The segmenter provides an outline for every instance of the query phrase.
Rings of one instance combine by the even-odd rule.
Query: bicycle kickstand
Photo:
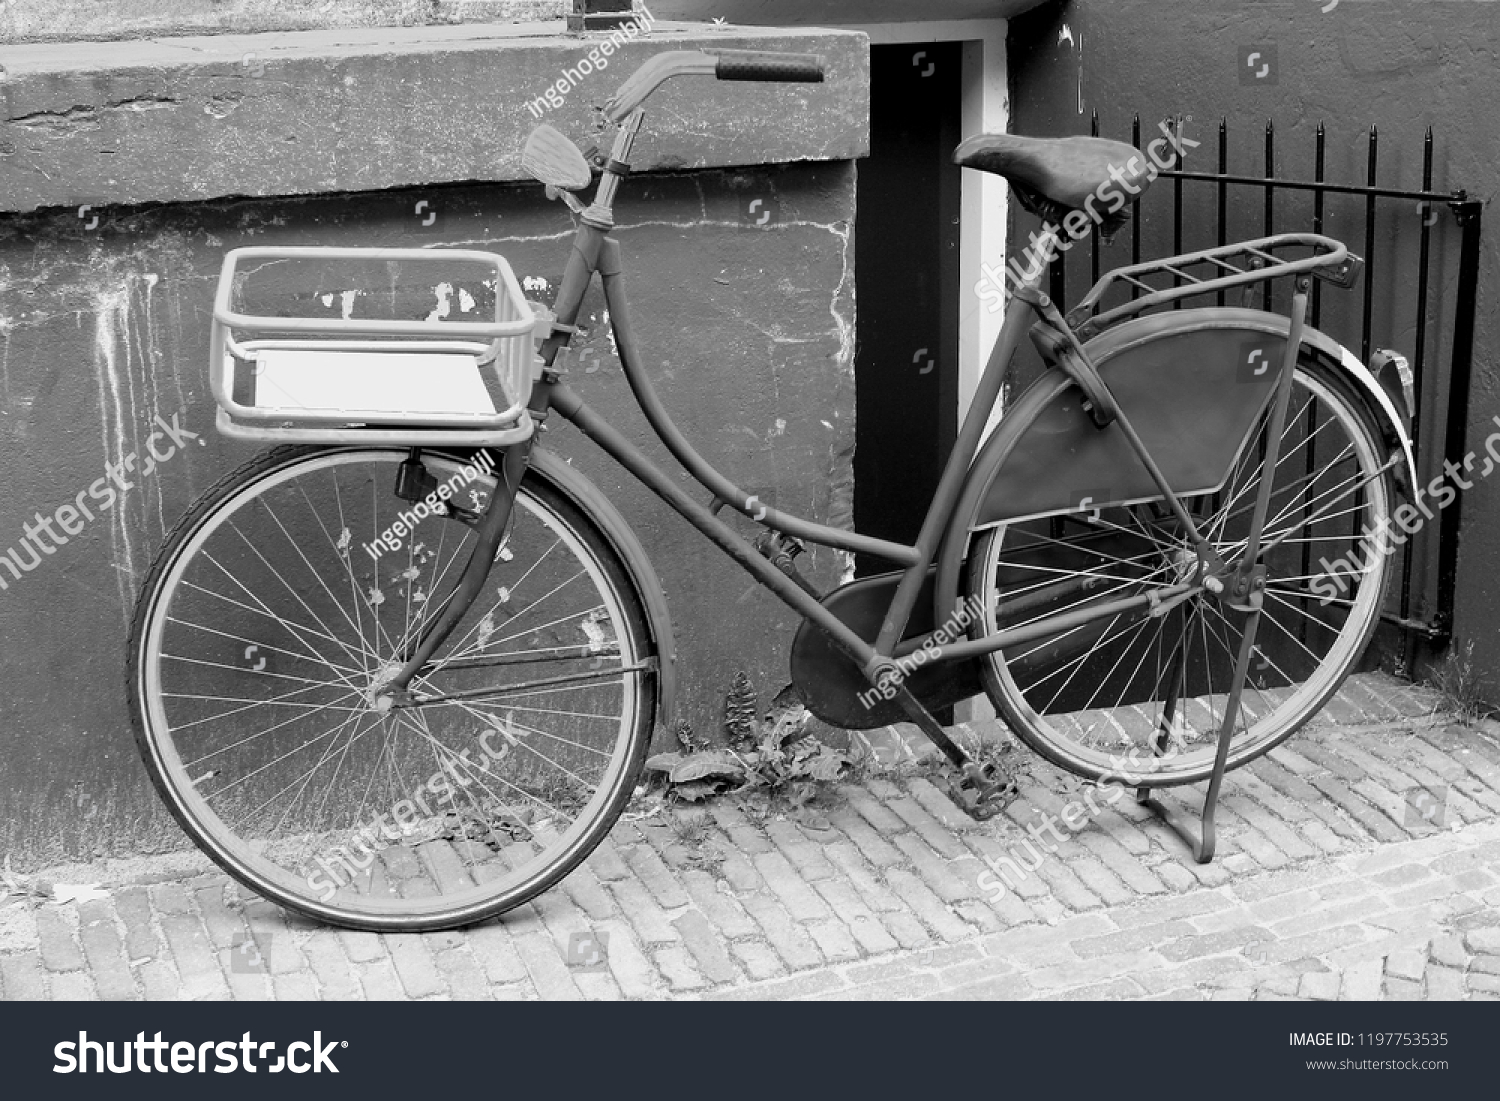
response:
[[[1257,563],[1279,457],[1280,446],[1307,309],[1308,280],[1298,279],[1286,350],[1267,427],[1266,447],[1262,463],[1267,475],[1262,476],[1241,565],[1221,596],[1231,609],[1248,613],[1218,740],[1214,764],[1201,815],[1201,830],[1196,837],[1181,819],[1152,795],[1150,787],[1138,786],[1137,802],[1155,812],[1161,820],[1189,845],[1198,863],[1209,863],[1213,858],[1216,840],[1214,825],[1215,810],[1227,763],[1229,744],[1240,716],[1243,689],[1248,678],[1262,610],[1267,573],[1265,565]],[[1157,743],[1159,750],[1170,727],[1180,687],[1178,683],[1164,712],[1164,727]]]

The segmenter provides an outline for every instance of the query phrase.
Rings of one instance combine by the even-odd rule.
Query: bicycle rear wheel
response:
[[[1378,622],[1392,565],[1378,533],[1390,514],[1393,484],[1378,437],[1362,405],[1333,371],[1306,357],[1297,368],[1260,556],[1268,571],[1263,613],[1226,767],[1233,769],[1276,746],[1317,713],[1359,659]],[[996,652],[981,661],[986,691],[1019,738],[1053,762],[1084,777],[1152,787],[1200,781],[1210,774],[1246,617],[1203,591],[1159,615],[1126,612]],[[970,562],[969,596],[983,612],[971,629],[975,637],[1192,579],[1197,559],[1171,511],[1158,502],[1000,525],[980,537]],[[1263,481],[1267,415],[1262,416],[1223,491],[1183,502],[1224,560],[1233,563],[1245,544],[1256,495]]]
[[[522,480],[511,523],[481,594],[411,688],[418,706],[385,706],[380,689],[399,664],[398,651],[435,616],[475,544],[472,527],[441,514],[413,520],[414,505],[394,495],[396,472],[407,451],[387,448],[284,448],[256,458],[208,492],[167,538],[138,604],[130,647],[129,689],[138,742],[156,785],[184,830],[225,870],[249,888],[293,910],[340,925],[375,930],[440,929],[472,923],[519,905],[554,885],[589,853],[619,816],[639,777],[654,719],[654,674],[645,617],[628,572],[595,522],[533,469]],[[481,507],[495,483],[458,453],[426,453],[422,462],[464,507]]]

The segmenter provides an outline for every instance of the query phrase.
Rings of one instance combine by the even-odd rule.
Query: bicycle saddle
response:
[[[1110,235],[1128,219],[1128,203],[1144,192],[1154,174],[1148,174],[1149,160],[1131,144],[1081,135],[1050,140],[1003,134],[981,134],[962,142],[952,156],[958,165],[1002,175],[1010,182],[1023,207],[1058,226],[1070,211],[1088,211],[1090,198],[1105,237]],[[1117,205],[1114,195],[1122,197],[1127,204],[1111,214],[1110,208]]]

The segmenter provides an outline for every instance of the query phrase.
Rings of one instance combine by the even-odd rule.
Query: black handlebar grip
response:
[[[736,50],[717,51],[716,78],[722,80],[776,82],[824,82],[824,62],[820,55]]]

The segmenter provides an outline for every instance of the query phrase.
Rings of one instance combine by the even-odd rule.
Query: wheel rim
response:
[[[1389,564],[1374,533],[1389,510],[1386,481],[1370,434],[1348,403],[1325,383],[1301,368],[1296,373],[1262,546],[1280,540],[1260,557],[1268,571],[1263,614],[1230,750],[1231,766],[1266,751],[1316,712],[1358,658],[1380,610]],[[1199,780],[1211,767],[1246,617],[1210,594],[1199,593],[1156,616],[1125,614],[1010,648],[983,659],[985,681],[1016,731],[1057,763],[1094,777],[1153,786]],[[984,580],[976,631],[985,633],[1192,579],[1197,560],[1167,508],[1149,504],[999,526],[984,540],[978,567]],[[1232,563],[1243,546],[1262,474],[1266,416],[1262,417],[1221,493],[1183,501],[1220,554]]]
[[[602,562],[570,522],[524,485],[485,589],[412,689],[421,697],[467,695],[415,708],[384,709],[381,687],[396,666],[397,646],[431,619],[468,557],[474,533],[456,521],[430,516],[376,558],[369,551],[410,505],[390,492],[402,451],[351,451],[295,459],[236,489],[185,541],[158,585],[142,647],[142,711],[155,761],[177,809],[242,879],[283,901],[334,920],[406,923],[492,913],[523,900],[562,874],[596,841],[600,822],[628,783],[642,694],[638,636]],[[480,505],[494,486],[490,477],[467,478],[457,460],[428,455],[425,464],[462,504]]]

